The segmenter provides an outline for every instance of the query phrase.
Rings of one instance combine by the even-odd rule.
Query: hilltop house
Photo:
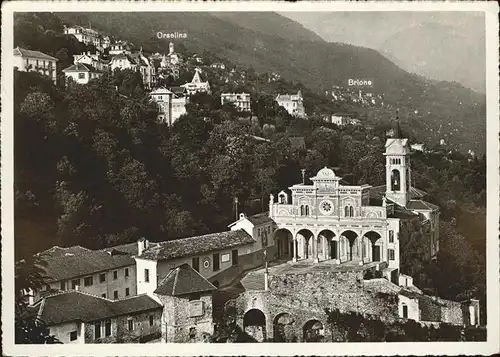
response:
[[[145,88],[151,88],[155,79],[155,73],[154,66],[150,62],[148,58],[142,53],[142,48],[138,53],[123,53],[115,55],[111,58],[110,68],[112,72],[117,68],[123,70],[128,69],[140,72],[142,77]]]
[[[296,117],[305,118],[306,116],[305,110],[303,104],[303,98],[300,90],[297,94],[278,94],[275,100],[279,105],[286,109],[289,114]]]
[[[80,63],[81,64],[85,64],[90,65],[96,69],[96,70],[104,72],[105,71],[109,70],[109,60],[104,60],[100,54],[98,53],[92,54],[89,52],[80,54],[76,55],[73,55],[74,58],[73,63],[76,64]]]
[[[131,44],[126,41],[121,40],[111,44],[109,52],[110,55],[126,54],[130,54],[131,52]]]
[[[202,92],[210,94],[210,86],[208,81],[204,82],[202,80],[200,74],[202,69],[196,68],[195,73],[191,82],[182,85],[180,86],[186,88],[188,95],[192,95],[193,94]]]
[[[77,40],[86,44],[87,45],[91,44],[96,47],[101,47],[101,42],[99,32],[93,29],[80,26],[64,27],[64,34],[69,35],[73,35]]]
[[[250,94],[248,93],[221,93],[221,104],[223,105],[227,103],[230,103],[234,105],[238,110],[243,111],[250,112],[251,110],[251,103]]]
[[[165,123],[171,126],[181,115],[186,114],[186,106],[188,99],[186,89],[181,87],[176,87],[168,89],[163,87],[161,87],[154,90],[150,93],[151,100],[157,104],[158,110],[157,119],[159,123]]]
[[[91,79],[98,78],[103,75],[103,71],[98,70],[91,65],[81,63],[77,63],[61,71],[65,74],[66,80],[70,79],[79,84],[84,84],[88,83]]]
[[[335,124],[340,127],[348,125],[357,125],[361,122],[357,119],[356,119],[354,114],[348,113],[335,113],[328,116],[327,116],[323,119],[327,122]]]
[[[49,77],[55,83],[57,79],[57,71],[56,64],[58,60],[57,58],[48,55],[39,51],[31,50],[27,50],[23,48],[17,47],[13,50],[14,60],[14,67],[21,71],[35,71]]]

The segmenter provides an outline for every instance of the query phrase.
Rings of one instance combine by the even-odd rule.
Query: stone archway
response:
[[[359,241],[359,237],[357,233],[351,230],[345,230],[341,235],[342,243],[342,254],[343,260],[350,261],[355,261],[360,259],[361,255]]]
[[[313,250],[314,234],[310,230],[306,229],[302,229],[297,232],[297,259],[308,259],[313,257]]]
[[[323,342],[324,340],[324,336],[325,330],[323,325],[319,320],[313,319],[306,322],[303,327],[303,341],[306,342]]]
[[[284,228],[280,228],[274,232],[274,237],[275,245],[277,249],[276,254],[276,258],[280,260],[291,260],[293,257],[293,235],[288,229]]]
[[[264,314],[261,310],[253,308],[246,312],[243,319],[243,326],[245,334],[251,339],[249,340],[254,340],[257,342],[262,342],[266,340],[266,318]]]
[[[323,229],[318,235],[318,255],[322,260],[339,259],[339,248],[338,241],[336,237],[335,233],[328,229]]]
[[[383,243],[381,235],[377,232],[373,231],[370,231],[366,233],[365,232],[364,237],[366,237],[368,241],[368,249],[366,250],[367,256],[367,261],[383,261],[383,254],[384,250]]]
[[[292,316],[288,313],[280,313],[274,318],[273,323],[273,336],[274,342],[295,342],[297,339],[295,335],[295,322]]]

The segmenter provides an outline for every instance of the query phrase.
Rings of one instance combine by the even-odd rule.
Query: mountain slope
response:
[[[428,23],[403,29],[386,40],[380,47],[381,53],[390,55],[398,65],[407,70],[427,77],[439,80],[458,81],[466,86],[484,93],[485,89],[485,40],[484,33],[471,37],[470,32],[458,31],[455,27],[433,23]]]
[[[157,32],[187,32],[189,38],[176,41],[176,45],[181,45],[193,52],[210,51],[242,67],[252,67],[259,72],[278,72],[284,79],[299,82],[320,94],[334,86],[347,86],[348,79],[372,79],[375,85],[369,91],[382,94],[384,99],[384,107],[379,110],[376,116],[377,120],[388,120],[393,117],[397,108],[407,115],[401,120],[408,124],[417,121],[419,125],[417,136],[424,138],[431,144],[436,144],[442,137],[461,150],[473,149],[477,152],[484,152],[484,97],[456,84],[442,84],[437,86],[432,82],[406,72],[375,50],[337,43],[329,43],[317,41],[295,41],[273,34],[275,28],[290,26],[290,20],[278,15],[266,15],[261,23],[268,24],[260,27],[259,14],[255,13],[240,26],[241,15],[233,13],[217,14],[189,12],[185,13],[88,13],[84,14],[66,13],[57,14],[66,22],[88,24],[116,37],[129,40],[151,51],[167,51],[169,40],[158,39]],[[302,35],[294,34],[294,38],[307,38],[311,34],[307,32]],[[293,31],[297,32],[302,28],[298,24]],[[271,26],[270,19],[276,23]],[[283,36],[283,32],[276,31]]]
[[[485,91],[485,25],[484,14],[480,12],[383,12],[284,12],[283,15],[298,22],[315,32],[327,41],[347,43],[379,50],[401,67],[408,71],[437,80],[457,81],[468,87],[481,92]]]
[[[300,24],[294,21],[272,12],[246,12],[242,13],[234,12],[213,12],[209,14],[230,23],[234,25],[262,33],[279,37],[293,41],[302,41],[325,42],[321,37],[314,32],[306,28]]]

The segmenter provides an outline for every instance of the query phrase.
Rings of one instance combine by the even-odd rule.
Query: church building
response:
[[[281,191],[278,195],[277,203],[271,194],[269,205],[269,216],[276,224],[275,238],[277,249],[277,258],[289,259],[293,261],[308,260],[313,262],[328,261],[334,264],[355,264],[362,265],[374,262],[385,262],[384,275],[396,284],[398,280],[401,256],[400,235],[404,225],[415,219],[424,233],[422,244],[426,246],[429,259],[435,257],[439,249],[439,207],[423,200],[426,193],[412,186],[410,161],[411,151],[408,140],[403,137],[398,123],[393,137],[388,139],[385,146],[386,168],[386,185],[374,187],[367,184],[359,185],[345,185],[332,169],[325,167],[310,179],[313,184],[300,183],[288,188],[290,192]]]

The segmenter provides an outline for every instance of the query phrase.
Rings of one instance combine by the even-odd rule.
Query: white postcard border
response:
[[[192,2],[161,3],[153,2],[69,2],[15,1],[2,3],[2,65],[1,178],[2,238],[2,349],[4,354],[12,356],[32,356],[78,355],[101,356],[158,356],[175,355],[180,356],[203,355],[362,355],[424,355],[493,354],[499,351],[499,263],[499,222],[500,212],[499,169],[500,165],[499,154],[498,31],[498,4],[489,2],[365,2],[361,3],[345,2],[305,2],[295,3],[273,2]],[[486,23],[487,129],[487,277],[488,338],[486,342],[351,343],[291,344],[268,343],[258,344],[134,344],[70,345],[14,345],[14,280],[13,149],[13,77],[11,51],[13,47],[13,13],[17,11],[80,11],[84,12],[99,11],[122,11],[325,11],[484,11]]]

